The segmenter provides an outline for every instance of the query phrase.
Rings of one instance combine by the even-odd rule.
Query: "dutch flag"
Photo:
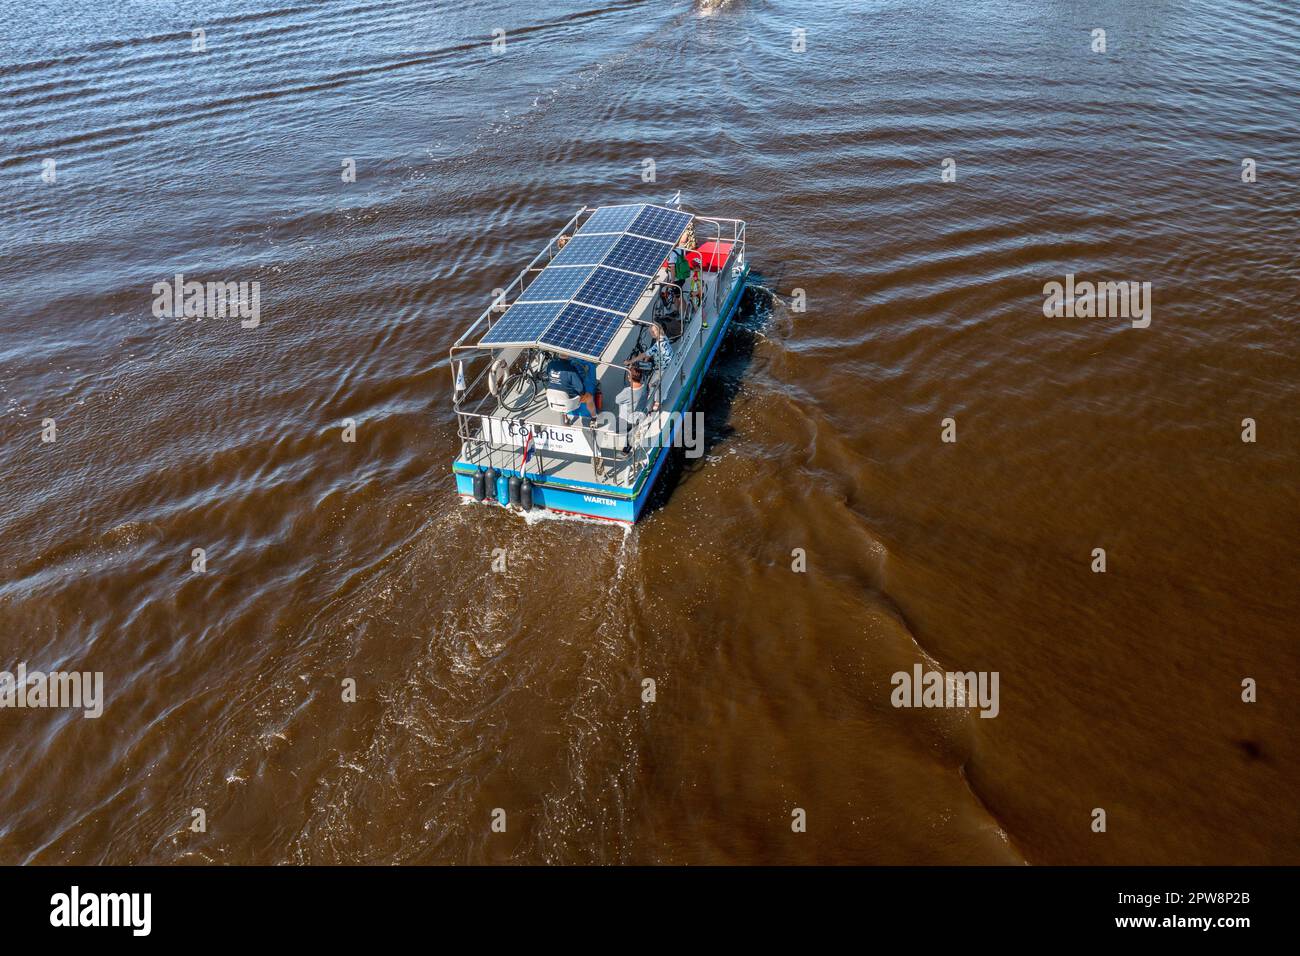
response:
[[[533,452],[533,436],[531,430],[525,432],[525,437],[523,449],[523,455],[521,469],[528,464]]]

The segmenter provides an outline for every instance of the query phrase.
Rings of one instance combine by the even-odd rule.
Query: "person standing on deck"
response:
[[[627,371],[628,385],[617,395],[616,402],[620,419],[625,429],[633,427],[643,418],[649,407],[648,390],[644,384],[642,370],[633,364]]]
[[[661,326],[656,323],[650,325],[651,334],[654,341],[646,352],[633,357],[629,360],[629,365],[648,360],[653,361],[655,368],[663,375],[669,365],[673,362],[674,354],[672,346]]]
[[[641,368],[634,364],[630,364],[627,370],[628,385],[616,396],[620,433],[625,437],[622,450],[625,455],[630,451],[632,436],[645,418],[651,405],[648,387],[645,383],[645,376]]]

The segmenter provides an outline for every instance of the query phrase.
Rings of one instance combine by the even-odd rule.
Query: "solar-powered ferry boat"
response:
[[[461,447],[453,466],[458,492],[466,498],[525,511],[545,509],[632,524],[640,516],[673,447],[679,444],[690,423],[686,418],[712,360],[738,308],[748,272],[745,221],[699,216],[675,208],[646,203],[581,208],[452,346],[453,401]]]

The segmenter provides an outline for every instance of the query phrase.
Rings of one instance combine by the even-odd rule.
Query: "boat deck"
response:
[[[536,481],[555,481],[584,486],[631,489],[648,461],[648,456],[634,452],[617,457],[619,439],[616,432],[586,429],[587,436],[594,434],[604,452],[603,474],[598,474],[592,455],[574,454],[551,449],[535,451],[525,470]],[[662,385],[660,404],[664,413],[673,410],[699,359],[730,290],[724,290],[720,300],[717,287],[722,278],[734,279],[736,275],[731,269],[721,273],[701,271],[704,288],[701,307],[672,341],[674,360]],[[644,294],[605,351],[597,371],[605,411],[615,411],[616,396],[628,385],[623,367],[633,353],[643,326],[632,320],[648,321],[653,313],[654,288]],[[489,465],[508,472],[520,472],[521,445],[465,442],[460,460],[476,465]],[[547,406],[544,394],[539,394],[529,406],[512,411],[494,399],[477,410],[480,415],[544,425],[562,426],[562,415]],[[649,435],[657,434],[658,426],[652,426]],[[502,352],[510,362],[515,356]],[[708,324],[701,324],[701,311]],[[506,403],[516,396],[505,395]]]

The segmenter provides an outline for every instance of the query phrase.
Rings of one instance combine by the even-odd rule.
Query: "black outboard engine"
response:
[[[476,500],[481,502],[485,500],[486,496],[486,483],[484,473],[481,469],[477,469],[473,476],[473,496]]]

